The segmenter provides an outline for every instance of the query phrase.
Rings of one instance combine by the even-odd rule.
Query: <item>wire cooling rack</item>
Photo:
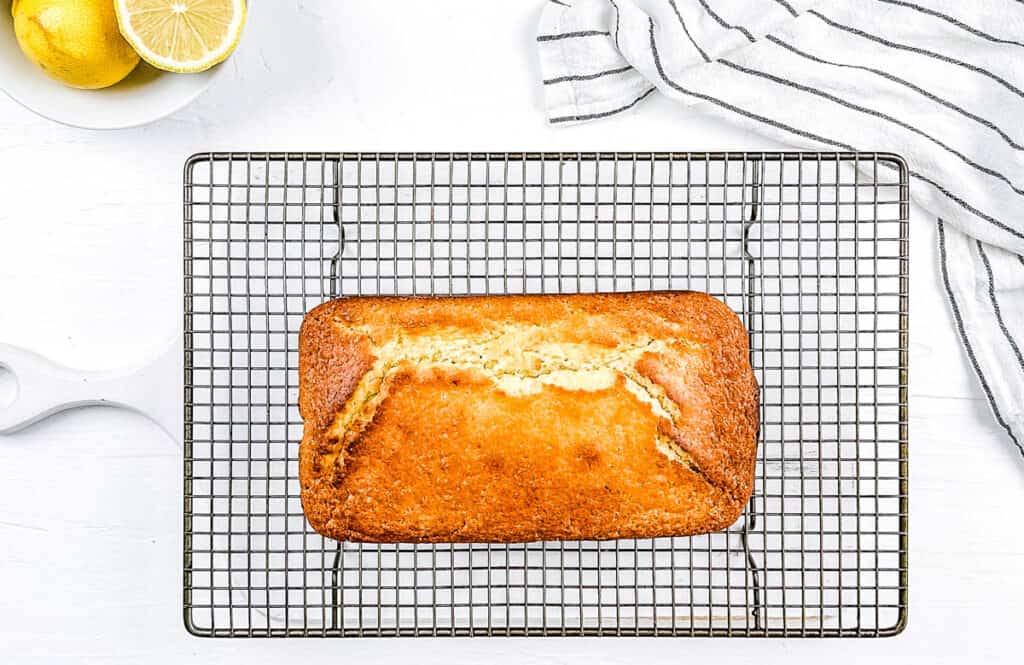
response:
[[[211,154],[191,157],[185,168],[185,380],[184,619],[191,633],[210,636],[601,635],[882,636],[901,631],[907,611],[907,422],[908,188],[906,167],[895,155],[826,153],[568,154]],[[751,359],[762,387],[762,424],[755,492],[742,519],[726,532],[701,536],[596,542],[442,545],[364,545],[326,540],[310,529],[301,510],[296,458],[302,427],[297,408],[297,334],[304,312],[335,295],[591,292],[653,289],[702,289],[726,301],[750,329]]]

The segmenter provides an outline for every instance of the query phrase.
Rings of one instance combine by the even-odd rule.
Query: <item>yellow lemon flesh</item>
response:
[[[246,0],[113,0],[122,34],[145,61],[160,69],[175,72],[201,72],[225,60],[237,46],[246,17]]]
[[[72,87],[87,89],[96,89],[110,86],[122,80],[135,68],[139,61],[138,55],[120,33],[112,0],[17,0],[12,7],[16,38],[23,53],[52,77]]]

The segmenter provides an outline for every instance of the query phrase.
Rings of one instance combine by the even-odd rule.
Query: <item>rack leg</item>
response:
[[[339,578],[342,558],[342,544],[338,542],[332,567],[331,580],[331,630],[340,630],[341,624],[341,615],[340,592]]]
[[[763,161],[759,160],[753,165],[751,177],[752,191],[750,215],[744,225],[742,237],[745,275],[744,283],[745,293],[745,323],[748,331],[755,330],[753,315],[756,303],[755,298],[756,279],[755,274],[755,258],[748,250],[749,234],[752,227],[761,220],[761,194]],[[760,632],[764,628],[763,624],[764,608],[762,602],[761,573],[750,546],[749,535],[750,531],[756,528],[757,518],[754,498],[750,499],[746,512],[741,537],[751,583],[752,605],[750,612],[754,625],[754,630]],[[754,337],[751,332],[749,339],[751,362],[754,367]],[[764,445],[762,440],[760,448],[763,454]],[[761,413],[761,423],[765,419]]]

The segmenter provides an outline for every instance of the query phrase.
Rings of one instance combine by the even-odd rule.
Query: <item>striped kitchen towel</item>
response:
[[[629,110],[657,91],[683,104],[803,149],[892,151],[908,159],[912,198],[937,219],[941,278],[961,341],[999,425],[1024,456],[1024,86],[1024,1],[1010,0],[549,0],[543,11],[537,38],[549,121],[556,124],[593,120]]]

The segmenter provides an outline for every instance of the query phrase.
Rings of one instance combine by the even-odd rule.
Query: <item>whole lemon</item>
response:
[[[111,86],[126,77],[138,64],[139,56],[120,34],[113,0],[15,0],[12,6],[16,38],[23,53],[55,79],[76,88],[95,89]]]

